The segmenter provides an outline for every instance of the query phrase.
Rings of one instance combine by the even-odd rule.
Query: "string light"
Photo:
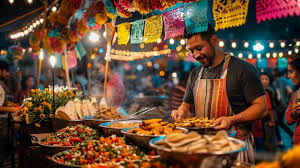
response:
[[[36,23],[34,23],[32,24],[34,28],[37,26]]]
[[[269,45],[270,48],[274,48],[274,43],[272,41]]]
[[[176,78],[177,77],[177,73],[175,72],[173,72],[172,75],[173,78]]]
[[[272,54],[274,59],[275,58],[277,57],[277,53],[275,52]]]
[[[26,1],[30,4],[32,4],[33,0],[28,0]]]
[[[248,58],[251,59],[253,58],[253,56],[250,52],[250,54],[248,54]]]
[[[51,11],[54,12],[58,11],[57,10],[56,6],[55,6],[53,7],[52,7]]]
[[[160,76],[164,76],[165,74],[165,72],[164,71],[160,71]]]
[[[284,48],[285,46],[285,42],[281,42],[280,44],[281,48]]]
[[[224,43],[225,42],[221,41],[220,40],[219,45],[221,48],[224,47]]]
[[[44,59],[44,52],[42,48],[41,47],[39,55],[39,59],[42,60]]]
[[[259,59],[261,58],[261,54],[259,52],[257,55],[258,60]]]
[[[91,31],[89,35],[89,39],[91,42],[95,42],[99,41],[100,37],[101,36],[97,35],[99,34],[93,31]]]
[[[298,53],[299,51],[299,49],[297,47],[295,50],[295,53]]]
[[[292,55],[292,51],[290,51],[292,50],[288,51],[288,55]]]
[[[228,53],[232,56],[234,56],[234,54],[232,52]]]
[[[28,35],[29,33],[28,29],[27,31],[26,29],[24,32],[25,35]]]
[[[300,46],[300,41],[297,41],[296,44],[296,46]]]
[[[172,37],[169,41],[169,42],[172,46],[175,42],[173,38]]]
[[[152,66],[152,62],[148,61],[150,62],[147,62],[147,66],[150,67]]]
[[[104,30],[103,35],[105,38],[107,34],[106,35],[106,31],[105,32]]]
[[[270,58],[271,54],[270,53],[266,53],[266,57],[269,58]]]
[[[161,43],[162,41],[160,37],[157,41],[157,43]]]
[[[52,55],[51,55],[49,59],[50,64],[52,67],[53,69],[55,67],[56,61],[56,57]]]
[[[247,42],[245,42],[244,45],[245,48],[248,48],[249,47],[249,43]]]
[[[40,23],[43,23],[44,19],[42,17],[40,20]]]
[[[40,23],[40,21],[38,19],[35,23],[37,24],[35,25],[39,25]]]
[[[14,0],[9,0],[9,3],[12,4],[14,3]]]
[[[233,47],[231,48],[236,48],[237,46],[236,42],[232,42],[231,46]]]
[[[253,50],[258,51],[262,51],[264,48],[264,46],[260,43],[259,42],[253,46]]]
[[[185,45],[185,40],[183,39],[181,39],[180,42],[181,45]]]
[[[243,54],[241,53],[239,53],[238,56],[239,58],[243,58]]]
[[[283,52],[280,52],[279,55],[279,57],[283,57]]]

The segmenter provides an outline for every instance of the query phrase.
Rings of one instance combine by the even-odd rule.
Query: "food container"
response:
[[[236,150],[227,152],[217,152],[199,153],[177,152],[172,151],[171,149],[156,145],[155,144],[156,142],[165,138],[166,137],[156,137],[158,138],[154,138],[149,141],[149,145],[154,149],[155,149],[160,156],[161,160],[167,163],[169,163],[175,165],[180,165],[180,167],[203,168],[230,168],[236,160],[239,152],[245,150],[246,146],[245,142],[242,141],[235,138],[229,137],[228,138],[229,140],[238,145],[241,145],[242,147]]]
[[[64,120],[55,118],[51,118],[51,122],[53,130],[56,131],[60,129],[64,128],[68,126],[75,126],[79,124],[84,124],[84,121],[82,120]]]
[[[125,128],[116,128],[107,127],[110,125],[114,123],[120,123],[124,124],[133,123],[140,123],[143,121],[141,120],[126,120],[124,121],[115,121],[103,123],[99,125],[100,129],[102,129],[105,136],[109,136],[113,134],[114,134],[118,136],[122,136],[123,134],[122,135],[121,131],[123,129]]]
[[[54,155],[55,154],[63,151],[68,150],[74,147],[75,146],[61,146],[45,145],[41,144],[41,142],[38,142],[38,145],[41,146],[41,147],[43,151],[44,152],[50,155]]]
[[[149,147],[149,141],[153,138],[159,137],[163,137],[166,135],[140,135],[132,133],[129,133],[128,130],[133,128],[124,128],[126,129],[122,129],[121,132],[124,136],[132,141],[137,145],[141,147],[147,147],[145,148]],[[180,127],[175,128],[183,131],[183,133],[187,133],[188,131],[187,129]],[[138,127],[132,127],[135,128],[140,128]]]
[[[205,127],[182,127],[188,129],[190,131],[194,131],[200,134],[205,135],[214,135],[219,131],[212,128],[214,127],[203,128]],[[225,131],[227,132],[229,137],[233,137],[237,135],[237,131],[233,130],[234,131]]]

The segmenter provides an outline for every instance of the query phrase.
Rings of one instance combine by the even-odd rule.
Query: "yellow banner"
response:
[[[240,26],[244,24],[245,24],[248,11],[249,0],[213,0],[213,15],[215,23],[215,30],[223,29],[232,27],[236,26]]]
[[[143,41],[145,42],[143,43],[150,43],[155,42],[161,37],[162,31],[163,22],[162,21],[162,15],[156,15],[146,19],[145,22],[144,37]]]
[[[130,29],[130,23],[121,23],[123,24],[119,24],[118,27],[118,45],[127,45],[128,41],[129,41]]]

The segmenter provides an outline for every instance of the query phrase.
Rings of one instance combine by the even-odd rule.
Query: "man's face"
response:
[[[5,79],[7,79],[9,77],[9,73],[5,68],[4,70],[0,70],[0,78]]]
[[[212,65],[214,61],[216,56],[215,52],[215,48],[212,44],[210,40],[211,39],[207,40],[202,39],[201,35],[200,34],[196,34],[187,40],[187,46],[195,59],[201,63],[204,67],[207,67]]]

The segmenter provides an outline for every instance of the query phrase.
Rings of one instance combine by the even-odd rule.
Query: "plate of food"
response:
[[[176,133],[163,137],[159,137],[152,139],[149,143],[152,148],[156,150],[159,155],[160,155],[161,159],[167,162],[175,162],[183,167],[188,167],[193,165],[193,167],[206,168],[218,167],[222,168],[231,166],[237,158],[238,153],[246,149],[246,143],[242,141],[235,138],[229,137],[226,131],[220,131],[215,135],[201,135],[196,132],[192,131],[187,134],[180,133]],[[221,163],[217,165],[215,163]]]
[[[38,144],[44,148],[46,152],[51,154],[59,152],[73,147],[76,145],[85,141],[95,139],[97,136],[96,130],[80,124],[81,125],[73,126],[69,126],[65,128],[61,129],[49,136],[47,136],[41,139],[38,143]]]
[[[52,158],[53,161],[60,165],[71,167],[89,167],[89,165],[108,166],[116,166],[126,162],[134,162],[146,160],[151,160],[152,157],[139,150],[136,146],[128,145],[123,138],[114,135],[107,137],[101,137],[97,140],[93,140],[84,142],[76,145],[75,147],[70,150],[65,151],[55,154]]]
[[[141,122],[142,124],[142,120],[126,120],[124,121],[116,121],[103,123],[98,127],[102,128],[104,135],[109,136],[114,134],[120,136],[122,136],[121,130],[125,128],[127,128],[138,127]]]
[[[140,122],[139,127],[127,128],[121,130],[121,133],[126,137],[134,142],[138,145],[144,147],[150,145],[148,144],[150,139],[156,137],[168,135],[172,133],[184,133],[188,132],[188,130],[184,128],[178,127],[177,128],[175,124],[166,122],[161,119],[152,119],[148,120],[144,120],[141,124]]]
[[[126,119],[126,116],[122,115],[117,109],[118,108],[112,107],[109,107],[105,108],[99,108],[95,115],[96,116],[85,116],[84,118],[84,122],[85,124],[94,128],[100,127],[99,126],[99,125],[106,122],[110,122],[118,120],[122,120]]]

